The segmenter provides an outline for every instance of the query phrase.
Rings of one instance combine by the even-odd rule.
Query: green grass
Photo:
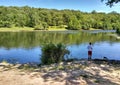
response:
[[[14,27],[10,28],[0,28],[0,32],[1,32],[4,31],[2,32],[7,31],[33,31],[34,28],[26,27]]]
[[[91,28],[88,30],[101,30],[99,29]]]
[[[65,27],[53,26],[49,26],[48,30],[51,31],[63,31],[68,29],[65,29]]]
[[[34,31],[34,28],[26,27],[14,27],[10,28],[0,28],[0,32],[5,32],[9,31],[13,32],[20,31]],[[61,28],[57,26],[49,26],[48,31],[61,31],[68,30],[64,28],[66,27]]]

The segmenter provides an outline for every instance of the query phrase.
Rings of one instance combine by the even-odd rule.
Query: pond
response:
[[[0,61],[6,60],[7,61],[11,63],[27,63],[29,62],[40,63],[40,58],[42,53],[41,50],[41,46],[45,43],[47,43],[52,42],[58,44],[56,43],[61,43],[65,44],[67,49],[70,51],[70,56],[69,54],[68,58],[75,58],[80,59],[87,58],[87,46],[89,42],[92,42],[93,46],[93,54],[92,58],[98,58],[100,59],[104,57],[108,57],[109,59],[120,60],[120,40],[118,40],[115,38],[107,35],[110,33],[102,32],[104,33],[98,32],[99,33],[86,32],[72,31],[68,31],[50,32],[44,31],[46,32],[0,32]]]

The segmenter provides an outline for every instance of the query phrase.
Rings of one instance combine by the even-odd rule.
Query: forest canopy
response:
[[[120,23],[119,25],[120,19],[120,14],[114,11],[109,13],[97,12],[94,9],[93,11],[89,13],[85,12],[81,12],[80,10],[71,10],[67,9],[61,10],[53,9],[39,8],[35,8],[26,6],[22,7],[15,7],[11,6],[7,7],[3,6],[0,6],[0,28],[5,27],[9,28],[16,27],[31,27],[36,28],[34,27],[43,28],[48,28],[49,26],[53,26],[66,27],[66,29],[75,30],[79,30],[83,29],[87,30],[91,28],[98,29],[120,29]]]

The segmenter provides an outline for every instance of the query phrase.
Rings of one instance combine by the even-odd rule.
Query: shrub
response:
[[[120,29],[118,29],[117,28],[116,33],[120,34]]]
[[[42,53],[41,60],[42,64],[48,64],[57,63],[61,62],[64,58],[65,55],[68,54],[69,54],[69,52],[63,44],[60,43],[56,44],[51,43],[43,45],[42,49]]]

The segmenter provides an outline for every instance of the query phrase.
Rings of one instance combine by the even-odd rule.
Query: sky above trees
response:
[[[43,8],[54,9],[60,9],[58,10],[64,9],[68,9],[79,10],[83,12],[90,12],[94,10],[96,10],[98,12],[104,12],[108,13],[114,11],[118,12],[119,14],[120,12],[119,7],[120,9],[120,4],[118,3],[111,7],[111,9],[108,5],[107,7],[104,0],[104,2],[101,2],[101,0],[0,0],[0,6],[21,6],[19,7],[23,6],[27,6],[39,8]]]

